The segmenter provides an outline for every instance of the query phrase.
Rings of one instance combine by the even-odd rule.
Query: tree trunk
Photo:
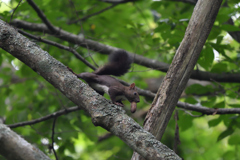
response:
[[[144,125],[144,129],[152,133],[160,141],[180,96],[185,87],[188,80],[196,64],[201,51],[204,44],[209,34],[214,22],[221,4],[222,0],[199,0],[195,7],[184,37],[178,49],[167,73],[161,85],[149,111],[145,119]],[[132,157],[132,160],[144,159],[135,152]]]

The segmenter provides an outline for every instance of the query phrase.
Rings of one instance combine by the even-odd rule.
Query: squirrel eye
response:
[[[134,91],[134,95],[137,95],[136,91],[135,93]]]

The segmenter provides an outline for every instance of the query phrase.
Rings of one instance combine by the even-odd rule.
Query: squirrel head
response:
[[[133,113],[135,112],[137,107],[137,103],[140,102],[139,95],[135,86],[135,83],[133,83],[128,87],[127,91],[127,95],[126,97],[131,104],[131,112]]]

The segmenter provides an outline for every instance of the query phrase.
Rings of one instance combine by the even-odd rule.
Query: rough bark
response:
[[[56,31],[58,29],[59,33],[58,38],[65,40],[74,44],[77,44],[85,48],[104,54],[109,54],[116,50],[119,50],[119,48],[114,47],[107,45],[88,39],[83,38],[60,29],[59,28],[55,27]],[[235,83],[239,83],[240,81],[240,74],[238,73],[213,73],[202,71],[194,70],[192,73],[191,78],[201,80],[223,82]],[[167,72],[169,68],[169,64],[168,64],[147,58],[140,55],[128,52],[133,58],[134,56],[134,63],[150,68],[164,72]],[[45,24],[37,24],[24,21],[20,20],[14,20],[10,23],[18,28],[22,28],[27,30],[34,31],[51,34],[52,33]]]
[[[160,141],[165,130],[176,105],[181,94],[184,89],[196,63],[201,51],[204,44],[209,34],[214,22],[221,4],[222,0],[209,0],[207,1],[203,0],[199,0],[195,7],[184,37],[177,51],[166,75],[159,89],[157,94],[147,115],[145,121],[144,125],[144,129],[150,132],[154,135]],[[136,160],[139,159],[143,159],[136,153],[134,153],[132,159]]]
[[[22,138],[17,134],[4,125],[2,124],[0,124],[0,154],[4,156],[7,160],[50,160],[50,158],[44,154],[44,153],[34,146],[32,145]]]
[[[11,26],[0,20],[0,47],[2,48],[20,60],[44,78],[73,102],[87,112],[91,116],[93,124],[104,128],[120,138],[121,139],[134,150],[147,159],[180,159],[175,153],[160,142],[150,133],[145,131],[142,127],[131,118],[126,115],[121,107],[114,105],[98,94],[80,80],[67,69],[68,68],[55,59],[36,45],[20,34],[13,28]]]

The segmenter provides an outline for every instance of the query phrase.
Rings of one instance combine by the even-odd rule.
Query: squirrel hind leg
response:
[[[82,79],[86,81],[87,82],[95,82],[97,78],[97,75],[93,73],[83,72],[85,73],[76,74],[77,77]]]

